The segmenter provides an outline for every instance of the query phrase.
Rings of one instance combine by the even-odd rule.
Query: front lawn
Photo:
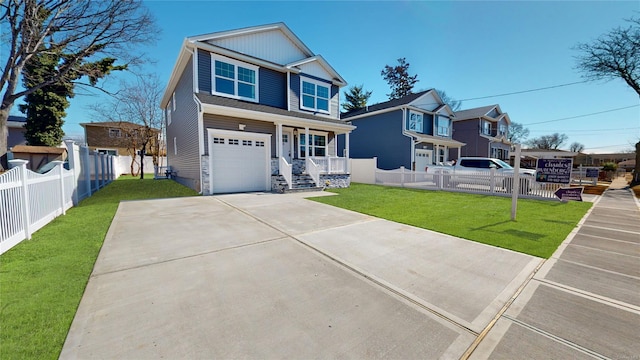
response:
[[[314,198],[312,200],[394,221],[528,254],[548,259],[593,204],[587,202],[562,202],[519,199],[517,209],[517,221],[511,221],[511,198],[438,191],[429,191],[352,183],[350,188],[327,190],[340,195]]]
[[[66,215],[59,217],[35,233],[30,240],[26,240],[0,256],[0,359],[57,359],[60,352],[106,234],[121,200],[131,200],[188,196],[198,195],[193,191],[171,180],[140,179],[123,176],[67,211]]]

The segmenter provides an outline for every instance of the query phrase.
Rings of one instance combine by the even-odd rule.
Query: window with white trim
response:
[[[300,108],[306,110],[315,111],[329,114],[330,84],[324,83],[301,77],[301,82],[300,86],[301,92],[300,101]]]
[[[502,124],[499,124],[499,135],[503,135],[506,136],[507,132],[507,126],[508,125],[500,123]]]
[[[171,124],[172,120],[172,111],[170,107],[167,107],[166,111],[167,117],[167,126]]]
[[[213,73],[212,94],[228,97],[256,102],[258,101],[258,67],[250,64],[245,63],[217,55],[212,55],[212,61]]]
[[[437,116],[437,132],[436,132],[438,136],[449,136],[450,123],[450,119],[444,116]]]
[[[409,111],[409,118],[407,126],[407,130],[422,133],[423,131],[423,114],[421,113],[416,112],[412,111]]]
[[[176,109],[176,103],[175,92],[173,92],[172,95],[172,108],[174,112]]]
[[[301,132],[298,136],[299,139],[298,144],[298,153],[300,158],[306,158],[308,149],[309,156],[327,156],[327,134],[319,132],[309,132],[309,146],[306,146],[305,139],[305,133]]]
[[[491,122],[484,120],[482,126],[482,134],[487,135],[491,135]]]

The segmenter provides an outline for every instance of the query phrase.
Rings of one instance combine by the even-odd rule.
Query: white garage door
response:
[[[250,133],[209,129],[210,170],[211,178],[210,186],[211,193],[225,193],[259,191],[270,191],[270,135],[266,134]]]

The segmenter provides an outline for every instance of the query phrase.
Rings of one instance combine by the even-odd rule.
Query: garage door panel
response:
[[[211,175],[213,193],[258,191],[268,190],[269,178],[270,171],[268,161],[269,157],[268,150],[268,141],[263,134],[241,133],[228,132],[224,134],[210,133],[213,141],[210,141]]]

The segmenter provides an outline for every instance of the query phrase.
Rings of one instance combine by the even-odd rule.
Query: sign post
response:
[[[519,192],[520,174],[520,167],[521,145],[516,143],[515,147],[514,170],[514,183],[512,187],[512,198],[511,219],[512,221],[516,220],[517,210],[517,201]]]

